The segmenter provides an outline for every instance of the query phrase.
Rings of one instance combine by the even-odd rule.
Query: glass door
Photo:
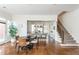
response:
[[[0,23],[0,41],[1,43],[5,41],[5,23],[1,22]]]

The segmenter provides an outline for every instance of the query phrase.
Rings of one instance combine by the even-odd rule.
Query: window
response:
[[[32,24],[32,33],[34,33],[35,29],[35,24]]]
[[[43,33],[43,26],[39,24],[32,24],[32,33],[39,33],[37,34]]]

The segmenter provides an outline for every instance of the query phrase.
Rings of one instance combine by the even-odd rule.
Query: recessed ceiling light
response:
[[[6,8],[6,6],[3,6],[3,8]]]
[[[54,4],[52,5],[56,5],[58,4]]]

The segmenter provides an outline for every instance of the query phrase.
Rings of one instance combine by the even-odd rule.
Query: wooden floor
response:
[[[24,50],[23,50],[18,53],[17,52],[15,48],[15,46],[10,43],[5,43],[7,44],[0,45],[0,54],[3,55],[78,55],[79,53],[79,48],[77,47],[65,47],[65,48],[53,43],[44,44],[44,42],[40,42],[42,43],[39,43],[38,49],[34,47],[33,49],[27,52]]]

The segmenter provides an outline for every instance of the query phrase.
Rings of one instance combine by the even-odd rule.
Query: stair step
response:
[[[79,44],[60,44],[60,46],[79,46]]]
[[[69,40],[63,40],[66,41],[76,41],[71,39]]]
[[[70,44],[72,44],[70,43],[75,44],[77,42],[75,41],[68,41],[63,43],[68,44],[66,43]]]
[[[76,41],[72,39],[68,40],[63,40],[66,41]]]

